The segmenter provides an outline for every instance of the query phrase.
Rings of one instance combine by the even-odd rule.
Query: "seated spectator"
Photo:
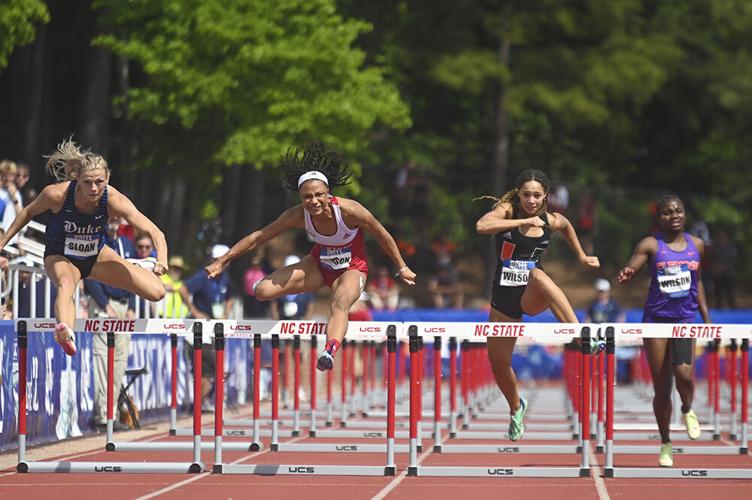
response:
[[[390,274],[387,266],[380,266],[377,271],[376,276],[368,283],[367,290],[372,307],[377,310],[387,310],[392,311],[397,309],[399,301],[399,286]]]
[[[449,265],[440,267],[437,275],[430,278],[428,284],[428,291],[430,294],[435,308],[444,308],[448,306],[459,309],[463,307],[464,297],[464,288],[459,281],[453,266]]]
[[[166,293],[164,299],[160,302],[159,307],[160,317],[169,318],[186,318],[190,312],[184,303],[179,291],[183,284],[183,274],[185,270],[185,266],[184,259],[178,255],[170,256],[168,272],[160,277],[165,287]]]
[[[619,305],[611,296],[611,286],[608,280],[602,278],[595,280],[594,287],[596,292],[596,296],[592,301],[588,309],[587,315],[585,319],[585,323],[619,323],[624,322],[625,315]]]

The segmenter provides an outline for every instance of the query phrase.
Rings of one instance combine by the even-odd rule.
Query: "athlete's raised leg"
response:
[[[521,307],[526,314],[533,315],[538,314],[548,308],[550,308],[555,317],[561,322],[568,323],[577,323],[578,320],[574,311],[565,294],[553,280],[541,269],[536,268],[531,270],[526,288],[521,300]]]
[[[256,298],[261,301],[269,301],[285,295],[305,292],[315,290],[321,288],[324,284],[323,278],[316,262],[310,255],[306,255],[300,262],[283,267],[276,270],[256,283],[254,287]]]
[[[93,267],[90,277],[103,283],[130,291],[147,300],[158,301],[164,297],[165,291],[164,285],[157,275],[150,271],[127,261],[110,248],[106,246],[101,250]]]
[[[55,315],[58,322],[54,334],[55,341],[61,345],[67,354],[74,355],[76,350],[73,340],[73,328],[76,317],[75,305],[73,299],[76,287],[81,279],[80,271],[65,257],[58,255],[51,255],[46,257],[44,261],[45,271],[56,288]]]

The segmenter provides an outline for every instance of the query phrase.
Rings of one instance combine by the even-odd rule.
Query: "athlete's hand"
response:
[[[214,278],[218,276],[222,273],[224,269],[226,264],[218,259],[213,262],[204,268],[208,275],[210,279]]]
[[[583,265],[590,267],[596,268],[600,267],[600,265],[599,260],[597,256],[585,256],[580,259],[580,263]]]
[[[159,276],[160,276],[164,274],[169,270],[168,265],[158,261],[154,264],[153,273]]]
[[[635,270],[629,267],[625,267],[621,270],[620,270],[617,276],[617,281],[621,284],[628,282],[635,274]]]
[[[545,222],[540,218],[540,217],[536,216],[535,217],[531,217],[526,219],[523,219],[523,224],[521,225],[534,227],[538,228],[542,228],[546,226]]]
[[[399,279],[405,284],[413,286],[415,285],[415,281],[417,276],[408,266],[404,266],[396,273],[395,277]]]

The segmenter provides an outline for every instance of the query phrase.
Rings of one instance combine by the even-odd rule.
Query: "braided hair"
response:
[[[341,155],[333,149],[327,147],[319,141],[314,141],[303,147],[299,147],[294,150],[289,150],[283,159],[282,164],[284,175],[283,179],[286,186],[292,192],[298,192],[298,181],[300,176],[310,171],[319,171],[327,177],[330,192],[336,187],[348,184],[351,180],[352,173]]]

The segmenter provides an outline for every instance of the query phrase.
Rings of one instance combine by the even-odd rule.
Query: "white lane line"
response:
[[[610,496],[609,496],[605,482],[601,476],[601,469],[598,464],[597,456],[591,446],[589,446],[590,459],[591,467],[591,474],[593,477],[598,494],[600,500],[610,500]]]
[[[137,498],[136,500],[147,500],[175,490],[181,487],[192,483],[211,475],[210,470],[199,474],[190,478],[171,485],[143,496]],[[230,463],[232,465],[238,464],[263,454],[269,452],[269,449],[265,449],[257,452],[246,455],[239,459]],[[301,436],[285,442],[288,443],[293,443],[304,439],[308,436]]]
[[[405,469],[378,493],[372,497],[372,500],[382,500],[402,482],[407,475],[407,469]],[[433,453],[433,446],[432,442],[428,442],[428,446],[426,446],[426,450],[417,458],[417,465],[420,465],[423,460],[431,454]],[[450,435],[447,433],[442,440],[442,445],[446,442]]]

